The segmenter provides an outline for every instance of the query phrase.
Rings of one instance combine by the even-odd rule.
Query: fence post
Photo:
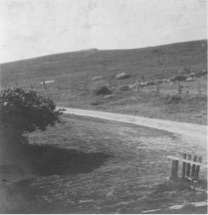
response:
[[[186,174],[189,178],[190,176],[191,164],[189,163],[187,163],[187,169]],[[188,160],[191,160],[192,156],[188,154]]]
[[[18,86],[18,82],[16,80],[15,84],[17,88]]]
[[[199,79],[196,80],[197,84],[197,89],[200,96],[201,94],[201,84]]]
[[[194,179],[197,180],[198,180],[199,175],[200,165],[197,165],[196,167]],[[202,157],[198,157],[198,162],[201,163],[202,161]]]
[[[171,180],[177,180],[178,178],[178,165],[179,161],[177,160],[172,160],[171,174],[170,179]]]
[[[186,167],[186,163],[187,162],[183,161],[182,166],[182,179],[185,179]],[[183,159],[186,160],[186,153],[183,154]]]
[[[33,86],[30,82],[30,88],[33,89]]]
[[[58,81],[58,90],[60,90],[61,89],[60,84]]]
[[[43,81],[43,89],[46,89],[45,81]]]
[[[194,178],[195,174],[196,165],[194,163],[192,166],[191,177]],[[197,160],[197,156],[194,156],[193,161],[196,162]]]

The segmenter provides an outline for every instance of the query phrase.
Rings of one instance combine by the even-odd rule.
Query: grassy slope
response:
[[[106,77],[117,74],[121,72],[127,72],[133,76],[131,80],[135,80],[135,76],[140,80],[142,73],[147,80],[157,78],[169,77],[175,74],[178,70],[182,70],[185,68],[191,68],[195,70],[206,69],[206,57],[207,43],[206,39],[201,41],[188,42],[140,49],[124,50],[108,50],[102,51],[98,50],[84,51],[60,54],[42,57],[23,61],[19,61],[11,63],[1,64],[1,81],[8,84],[15,81],[22,81],[26,80],[31,82],[39,80],[47,80],[56,79],[73,81],[73,90],[80,86],[83,81],[89,81],[94,75],[102,75]]]
[[[182,204],[194,201],[201,201],[207,198],[203,192],[196,192],[194,197],[192,191],[185,184],[170,182],[165,182],[170,172],[171,161],[167,159],[166,155],[176,155],[181,149],[181,153],[188,146],[170,133],[127,124],[122,124],[115,122],[110,122],[103,120],[71,116],[64,124],[59,124],[54,127],[50,128],[45,132],[35,132],[28,137],[31,144],[44,144],[54,145],[68,149],[75,149],[82,152],[89,153],[103,153],[109,156],[100,167],[84,173],[81,169],[75,174],[56,174],[48,175],[21,182],[19,184],[21,190],[20,194],[11,196],[11,206],[7,201],[3,206],[10,206],[3,212],[24,213],[134,213],[138,214],[145,210],[163,208],[163,213],[167,213],[166,208],[176,204]],[[61,169],[58,163],[66,157],[61,156],[56,162],[56,168]],[[196,213],[196,208],[187,208],[187,213]],[[180,150],[177,149],[177,141],[180,141]],[[205,213],[206,209],[199,209]],[[176,213],[180,213],[180,211],[172,211]]]
[[[117,94],[111,99],[105,99],[101,96],[95,96],[91,94],[92,83],[91,79],[95,76],[101,75],[108,79],[121,72],[127,72],[132,76],[128,79],[122,81],[122,84],[129,83],[134,83],[135,79],[140,80],[143,74],[146,80],[152,80],[158,78],[167,78],[176,74],[178,70],[191,69],[195,71],[201,70],[207,67],[206,57],[207,43],[206,39],[201,41],[188,42],[148,48],[129,50],[107,50],[103,51],[97,50],[84,51],[47,56],[28,60],[4,64],[1,65],[1,79],[2,85],[13,86],[16,80],[21,87],[29,87],[31,82],[35,89],[40,91],[45,94],[50,95],[57,104],[62,106],[75,107],[87,109],[97,109],[109,111],[140,115],[152,117],[203,124],[207,124],[207,99],[206,95],[207,87],[207,83],[206,78],[201,78],[203,96],[196,96],[197,93],[196,82],[188,83],[191,95],[183,95],[182,101],[166,104],[165,99],[166,95],[177,93],[177,86],[165,85],[161,85],[161,95],[155,96],[155,86],[151,87],[141,88],[139,93],[131,92],[124,92]],[[48,85],[47,90],[43,90],[39,82],[45,80],[53,80],[60,81],[61,86],[61,90],[57,90],[57,83]],[[113,79],[111,84],[116,85],[115,80]]]

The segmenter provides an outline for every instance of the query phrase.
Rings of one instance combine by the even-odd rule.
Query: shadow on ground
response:
[[[72,149],[60,148],[49,145],[29,145],[25,147],[25,154],[27,157],[35,174],[39,176],[61,175],[72,174],[84,173],[88,173],[99,167],[104,164],[104,163],[110,156],[110,155],[102,153],[103,152],[87,153],[82,152]]]

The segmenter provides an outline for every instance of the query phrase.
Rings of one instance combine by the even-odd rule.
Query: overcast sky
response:
[[[29,58],[56,53],[67,52],[91,48],[106,49],[116,49],[137,48],[192,40],[205,39],[207,31],[206,14],[207,11],[206,0],[0,0],[0,63],[5,62]]]

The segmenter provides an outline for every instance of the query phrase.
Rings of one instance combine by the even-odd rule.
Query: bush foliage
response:
[[[94,88],[93,91],[95,94],[96,95],[107,95],[112,93],[110,89],[106,86],[98,86]]]
[[[44,131],[49,125],[53,125],[59,121],[59,117],[62,113],[61,110],[56,110],[56,107],[53,101],[49,98],[47,98],[30,89],[24,90],[20,88],[8,88],[10,89],[3,90],[0,94],[0,126],[1,132],[7,136],[11,134],[11,132],[15,133],[20,136],[25,133],[34,131],[38,129]]]

